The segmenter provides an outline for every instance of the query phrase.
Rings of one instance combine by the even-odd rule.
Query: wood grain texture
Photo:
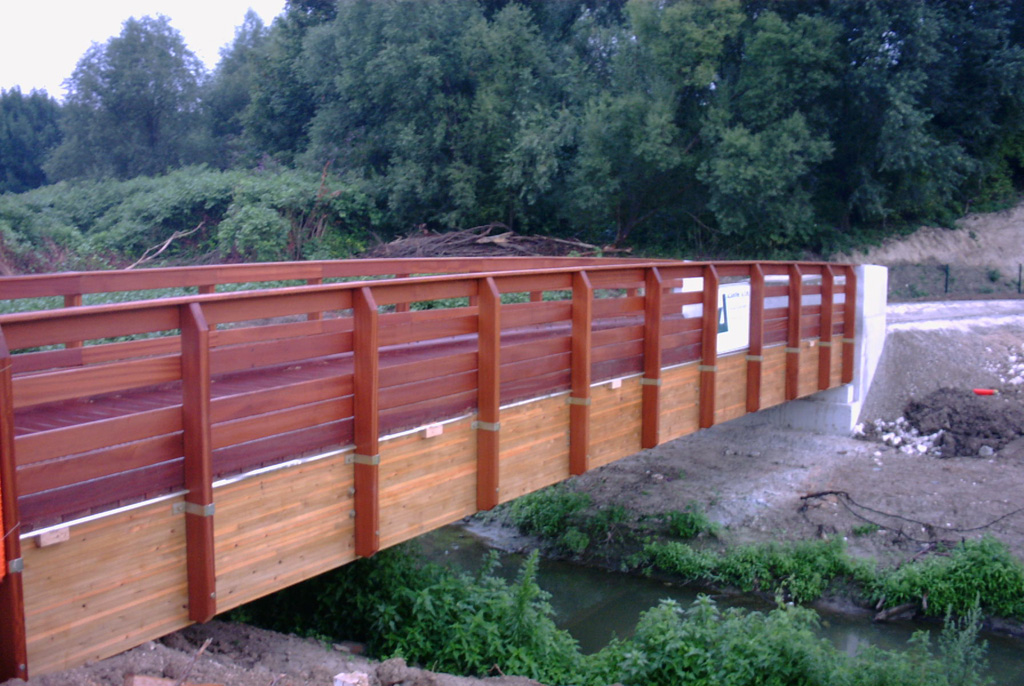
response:
[[[697,363],[692,363],[663,371],[661,390],[663,411],[661,425],[661,443],[696,431],[699,427],[698,407],[700,395],[699,389],[700,377]]]
[[[389,547],[476,512],[477,432],[472,429],[472,417],[442,425],[443,433],[427,439],[424,430],[382,442],[380,471],[381,547]]]
[[[567,402],[568,392],[502,410],[502,428],[500,440],[500,501],[504,502],[565,479],[569,477],[569,406]]]
[[[610,383],[600,384],[591,389],[591,439],[589,451],[590,468],[595,468],[636,453],[641,449],[643,395],[639,377],[622,378],[620,388],[614,389]]]
[[[69,668],[88,661],[104,658],[189,625],[184,523],[183,515],[172,513],[172,502],[164,501],[123,514],[72,527],[70,540],[54,547],[25,549],[25,598],[28,634],[28,659],[33,672],[39,674]]]
[[[354,484],[353,465],[346,464],[345,453],[328,458],[268,473],[217,488],[214,493],[216,508],[215,528],[218,607],[222,612],[349,562],[355,559],[354,520],[352,516],[354,501],[350,491]]]

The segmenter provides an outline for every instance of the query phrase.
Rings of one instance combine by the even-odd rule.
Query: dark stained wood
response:
[[[490,510],[499,503],[500,488],[499,475],[501,360],[501,345],[502,307],[500,294],[493,278],[487,277],[479,286],[478,342],[479,347],[478,378],[478,419],[480,423],[477,433],[477,509]]]
[[[572,315],[570,302],[564,301],[553,301],[534,304],[522,303],[503,306],[503,326],[507,329],[513,329],[517,328],[570,320]]]
[[[716,373],[717,351],[719,288],[719,279],[716,267],[708,264],[704,269],[701,352],[699,423],[700,428],[708,428],[714,425],[716,405]]]
[[[570,435],[570,473],[574,475],[584,474],[589,468],[590,418],[590,388],[592,369],[592,331],[594,290],[586,271],[581,271],[574,275],[573,281],[571,354]]]
[[[789,299],[787,327],[787,355],[785,383],[786,387],[785,396],[788,401],[799,397],[799,375],[802,299],[802,273],[800,267],[794,264],[789,266],[789,282],[788,295]]]
[[[828,389],[831,384],[833,311],[834,295],[834,274],[830,265],[823,268],[822,277],[819,338],[818,390]]]
[[[64,296],[64,307],[80,307],[83,303],[83,297],[81,293],[77,293],[73,294],[68,294]],[[67,341],[64,345],[66,349],[80,348],[84,346],[84,342],[80,340]]]
[[[763,266],[754,263],[751,267],[750,276],[751,286],[750,309],[749,342],[747,357],[747,385],[746,406],[747,412],[755,412],[761,409],[761,389],[763,364],[765,303],[765,278]]]
[[[353,304],[355,321],[354,340],[354,432],[356,460],[354,466],[356,522],[355,529],[355,545],[356,555],[370,557],[379,550],[379,446],[380,424],[379,399],[379,311],[370,287],[361,287],[356,293]]]
[[[660,440],[660,419],[661,411],[660,392],[662,357],[662,338],[661,329],[663,313],[664,282],[657,267],[652,267],[646,270],[645,281],[643,343],[642,411],[641,446],[645,449],[656,447]]]
[[[104,365],[95,365],[67,370],[42,373],[20,378],[15,386],[14,402],[17,409],[76,398],[117,392],[177,381],[180,377],[180,364],[177,356],[161,356]]]
[[[211,390],[210,330],[199,303],[192,303],[181,309],[181,335],[182,415],[186,503],[185,522],[186,530],[189,618],[193,622],[208,622],[217,613],[214,538],[212,443],[210,414]]]
[[[0,563],[2,570],[0,574],[0,680],[19,678],[28,680],[28,659],[22,572],[11,568],[12,561],[21,559],[20,537],[21,529],[18,501],[19,492],[16,478],[15,432],[12,378],[12,356],[6,342],[4,332],[0,329],[0,535],[2,533]]]

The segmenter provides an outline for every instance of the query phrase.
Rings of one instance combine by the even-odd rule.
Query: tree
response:
[[[241,26],[237,27],[234,40],[230,47],[221,50],[221,59],[213,75],[204,89],[203,103],[209,122],[210,130],[218,149],[221,167],[227,166],[246,154],[246,149],[242,139],[244,128],[244,117],[252,99],[252,93],[257,87],[256,61],[266,45],[269,32],[258,15],[251,8],[246,14]]]
[[[10,91],[0,91],[0,193],[9,192],[18,193],[44,185],[47,179],[43,167],[44,159],[60,141],[59,119],[61,106],[44,92],[32,91],[27,97],[16,87]]]
[[[311,86],[302,67],[303,49],[307,34],[315,27],[330,23],[338,11],[333,0],[288,0],[284,14],[275,20],[265,41],[253,55],[252,67],[255,77],[251,83],[250,102],[243,116],[247,145],[254,154],[269,155],[290,165],[308,146],[308,135],[310,124],[318,109],[318,101],[311,97]]]
[[[104,177],[127,178],[160,173],[187,163],[203,161],[205,140],[199,121],[199,89],[204,76],[202,64],[186,46],[180,34],[171,27],[167,17],[127,19],[120,35],[103,44],[94,44],[80,60],[68,83],[68,93],[62,127],[64,139],[46,165],[47,173],[54,179],[81,177]]]

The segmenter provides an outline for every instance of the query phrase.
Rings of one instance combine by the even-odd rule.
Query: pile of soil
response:
[[[483,226],[441,233],[421,229],[390,242],[381,244],[358,256],[364,258],[468,257],[564,257],[568,256],[585,257],[606,256],[613,253],[628,253],[629,251],[606,246],[600,247],[576,240],[537,235],[518,235],[499,222]]]
[[[937,444],[942,457],[963,456],[975,456],[988,457],[1017,441],[1024,435],[1024,408],[1016,395],[977,395],[972,391],[943,387],[918,400],[912,400],[907,406],[904,413],[906,419],[920,434],[934,434],[942,431]]]

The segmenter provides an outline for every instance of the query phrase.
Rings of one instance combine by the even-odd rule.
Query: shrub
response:
[[[894,606],[909,602],[917,602],[927,595],[927,615],[942,616],[948,612],[964,617],[977,602],[985,613],[1007,617],[1024,617],[1024,564],[1014,557],[1006,545],[989,535],[979,540],[965,541],[955,547],[945,556],[932,556],[901,567],[880,577],[875,589],[876,597],[884,597],[887,605]]]

